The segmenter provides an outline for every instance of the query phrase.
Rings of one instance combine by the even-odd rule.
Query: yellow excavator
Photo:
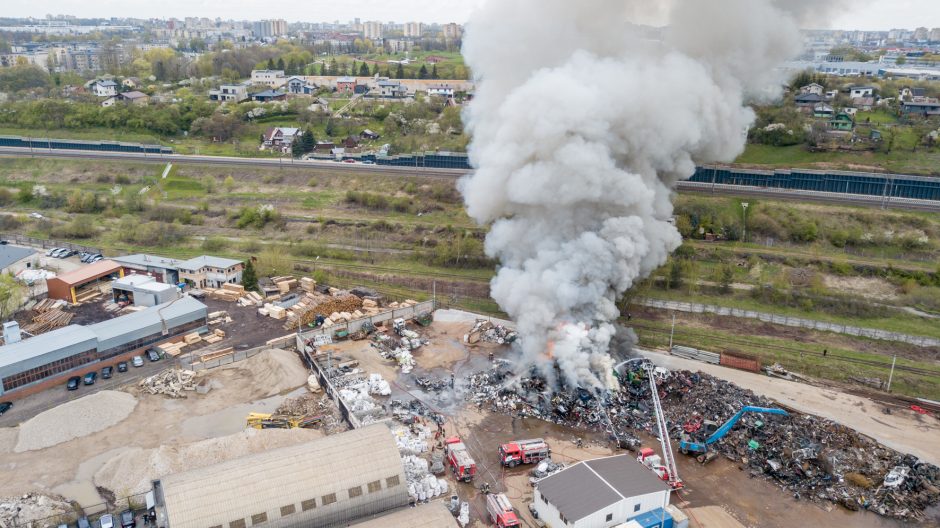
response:
[[[311,415],[300,417],[251,412],[247,417],[247,426],[257,429],[276,429],[312,428],[319,424],[322,420],[322,416],[315,416]]]

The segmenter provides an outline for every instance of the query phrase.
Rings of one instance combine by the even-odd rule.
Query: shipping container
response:
[[[760,372],[761,368],[760,362],[757,358],[726,353],[722,353],[720,357],[720,365],[732,368],[753,372]]]

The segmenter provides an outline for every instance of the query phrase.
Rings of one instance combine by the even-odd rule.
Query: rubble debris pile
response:
[[[160,394],[173,398],[186,398],[185,391],[196,391],[196,373],[192,371],[179,369],[168,369],[157,374],[143,379],[137,385],[153,395]]]
[[[509,344],[514,342],[517,337],[517,333],[513,330],[505,326],[492,323],[491,321],[484,319],[477,319],[470,331],[464,337],[464,341],[469,344],[475,344],[481,341],[489,343],[504,344]]]
[[[0,497],[0,528],[10,528],[26,526],[31,526],[35,523],[42,524],[57,524],[52,520],[57,520],[64,524],[67,521],[71,521],[75,513],[71,504],[63,499],[33,493],[29,493],[18,497]]]
[[[284,400],[275,410],[272,416],[292,418],[319,418],[313,428],[322,430],[329,434],[347,430],[346,424],[339,413],[337,408],[329,398],[324,395],[306,394],[301,396]]]
[[[940,503],[940,468],[910,455],[901,454],[833,421],[810,415],[791,413],[789,417],[747,414],[720,440],[708,446],[710,452],[734,461],[753,476],[771,480],[796,499],[839,504],[851,510],[867,509],[883,516],[906,520],[923,520],[925,509]],[[473,374],[469,379],[466,400],[496,412],[521,417],[532,417],[572,427],[605,432],[623,448],[639,447],[638,430],[656,436],[649,380],[637,363],[619,376],[620,389],[592,392],[582,389],[551,392],[540,377],[517,378],[500,363],[491,371]],[[684,434],[699,434],[706,422],[722,425],[745,406],[776,407],[774,402],[729,382],[698,372],[656,370],[657,385],[669,426],[669,435],[677,441]]]

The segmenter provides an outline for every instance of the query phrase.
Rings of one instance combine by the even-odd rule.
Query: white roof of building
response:
[[[154,281],[155,282],[150,282],[140,285],[137,289],[141,291],[160,293],[165,291],[172,290],[176,289],[177,287],[171,284],[161,283]]]
[[[139,286],[150,282],[154,282],[155,278],[145,275],[131,274],[121,278],[112,281],[112,288],[117,288],[124,289],[131,288],[135,286]]]
[[[133,265],[147,267],[154,267],[168,269],[176,269],[178,265],[181,261],[176,259],[145,254],[134,254],[111,258],[110,259],[121,264]]]
[[[212,526],[226,526],[241,519],[249,524],[253,515],[266,514],[268,522],[276,526],[302,526],[298,523],[278,524],[280,508],[293,506],[294,514],[300,519],[313,515],[335,515],[334,521],[344,520],[336,517],[344,515],[350,520],[381,511],[363,507],[362,511],[353,504],[364,505],[377,498],[395,504],[386,506],[384,510],[407,505],[407,490],[402,462],[392,434],[385,425],[378,424],[326,437],[307,443],[258,453],[207,467],[164,477],[160,483],[168,525],[174,528],[204,528]],[[361,488],[362,495],[352,499],[346,491],[354,487],[364,487],[371,482],[380,482],[381,489],[373,493]],[[323,504],[322,497],[335,493],[335,504]],[[303,503],[312,499],[315,503],[313,509],[303,510]],[[397,487],[387,488],[387,478],[399,480]]]
[[[242,263],[242,261],[218,257],[202,255],[204,256],[197,257],[184,261],[178,263],[178,268],[188,270],[195,270],[203,267],[228,268]]]

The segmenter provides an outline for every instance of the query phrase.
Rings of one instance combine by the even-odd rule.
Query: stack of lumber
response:
[[[227,312],[228,311],[221,311],[213,312],[208,314],[208,321],[209,325],[223,324],[232,322],[232,319]]]
[[[204,341],[210,344],[216,343],[222,340],[227,335],[224,331],[220,329],[216,329],[211,333],[207,334],[207,336],[203,338]]]
[[[267,311],[267,315],[272,318],[279,320],[285,319],[287,316],[287,310],[281,307],[268,303],[264,305],[264,309]]]
[[[58,328],[68,325],[73,318],[74,314],[62,310],[57,303],[57,301],[53,301],[53,305],[37,305],[36,310],[38,314],[34,316],[31,323],[23,327],[22,330],[30,334],[37,335]]]
[[[336,313],[352,313],[362,308],[363,302],[359,297],[349,294],[343,294],[336,296],[328,296],[320,294],[307,294],[300,302],[292,307],[292,314],[284,325],[285,330],[295,329],[300,325],[306,325],[313,322],[317,315],[327,316]]]
[[[237,303],[241,306],[245,307],[252,306],[262,306],[264,299],[261,295],[256,292],[251,291],[248,292],[242,297],[237,300]]]
[[[184,341],[178,341],[178,342],[159,344],[159,348],[166,354],[172,357],[178,356],[182,351],[183,346],[184,348],[188,344]]]
[[[199,356],[194,362],[205,362],[210,361],[229,355],[233,353],[234,349],[233,347],[227,347],[222,349],[210,352],[207,352]]]
[[[291,289],[296,287],[298,283],[296,279],[292,276],[281,276],[277,277],[271,277],[272,282],[277,286],[280,293],[283,294],[289,292]]]
[[[229,283],[223,285],[220,289],[209,291],[209,297],[211,298],[228,302],[235,302],[245,294],[244,286],[237,284],[227,284]]]
[[[42,300],[35,304],[31,309],[39,313],[42,313],[53,309],[63,307],[66,303],[66,301],[46,298]]]
[[[310,293],[315,293],[316,281],[309,277],[303,277],[300,281],[300,286],[303,291]]]
[[[187,344],[193,344],[201,341],[202,339],[198,332],[194,332],[184,336],[183,341]]]
[[[110,285],[105,286],[95,287],[90,287],[81,291],[76,294],[76,304],[80,304],[94,300],[102,296],[105,292],[106,289],[109,294],[110,290]]]
[[[418,304],[418,301],[409,299],[402,302],[393,302],[388,304],[388,308],[394,309],[399,308],[404,308],[413,306]]]

